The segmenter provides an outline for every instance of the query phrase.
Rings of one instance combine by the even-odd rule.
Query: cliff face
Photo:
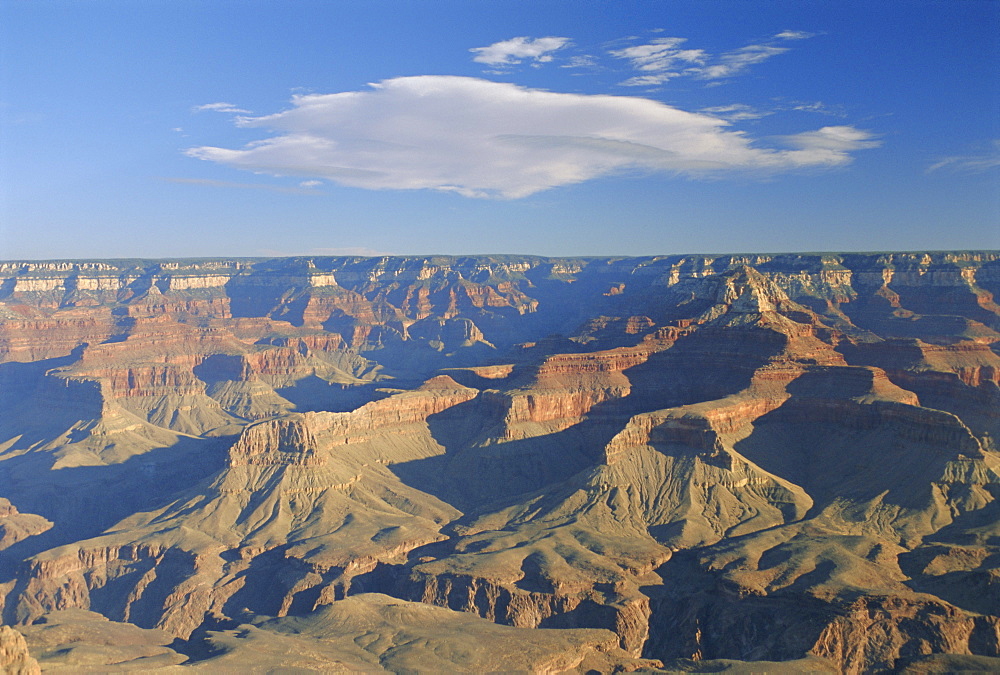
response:
[[[252,621],[255,644],[285,645],[263,617],[320,617],[324,611],[365,612],[355,594],[372,591],[468,613],[521,629],[607,629],[618,644],[595,649],[637,667],[640,655],[690,669],[692,660],[807,661],[850,672],[903,668],[934,656],[1000,659],[1000,529],[1000,305],[1000,252],[675,257],[555,260],[528,256],[20,262],[0,263],[0,600],[5,622],[30,623],[55,611],[94,610],[114,621],[170,632],[195,656],[213,631]]]

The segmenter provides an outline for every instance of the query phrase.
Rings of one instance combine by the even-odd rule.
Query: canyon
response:
[[[139,670],[316,670],[599,672],[941,672],[1000,668],[1000,251],[687,255],[622,258],[552,258],[531,256],[319,257],[164,260],[0,261],[0,668],[11,672]]]

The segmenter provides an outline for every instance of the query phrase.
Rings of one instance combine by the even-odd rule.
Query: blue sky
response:
[[[30,258],[523,253],[546,255],[638,255],[688,253],[1000,248],[1000,2],[992,0],[902,1],[719,0],[639,2],[320,1],[113,0],[0,0],[0,259]]]

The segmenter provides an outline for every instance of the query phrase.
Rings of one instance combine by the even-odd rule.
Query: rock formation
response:
[[[734,666],[862,672],[1000,667],[1000,305],[1000,252],[556,258],[521,256],[0,262],[0,606],[5,623],[17,626],[44,667],[241,668],[252,651],[274,666],[406,669],[624,669],[713,670]]]
[[[25,638],[19,632],[8,626],[0,625],[0,670],[11,675],[35,675],[41,672],[38,662],[30,656]]]

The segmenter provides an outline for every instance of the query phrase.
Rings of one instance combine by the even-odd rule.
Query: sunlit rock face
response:
[[[732,661],[833,671],[1000,669],[1000,460],[1000,252],[556,258],[520,256],[0,262],[0,598],[8,657],[21,668],[102,666],[239,668],[258,663],[317,669],[334,662],[348,669],[501,669],[513,659],[529,670],[673,668],[718,670]]]

